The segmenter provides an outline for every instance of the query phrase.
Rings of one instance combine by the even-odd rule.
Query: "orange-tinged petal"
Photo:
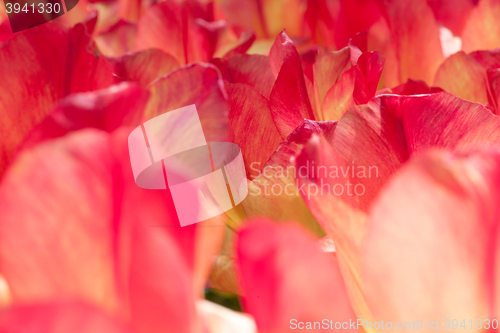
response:
[[[458,52],[445,60],[438,70],[433,84],[459,97],[467,100],[484,104],[488,104],[486,69],[470,55],[467,55],[463,52]]]
[[[364,52],[357,60],[357,64],[345,72],[342,76],[339,81],[334,84],[326,93],[323,103],[323,118],[329,120],[339,120],[345,112],[352,106],[362,104],[366,104],[375,94],[379,80],[381,76],[385,59],[379,52]]]
[[[225,59],[212,59],[211,62],[219,68],[224,80],[233,83],[242,83],[250,86],[257,90],[260,94],[266,98],[269,98],[275,79],[270,66],[268,57],[261,55],[255,55],[242,54],[231,56]]]
[[[226,83],[226,87],[229,98],[229,111],[230,140],[238,145],[242,150],[244,160],[248,178],[255,177],[276,149],[281,141],[281,138],[274,124],[268,104],[268,101],[254,89],[247,85],[239,83],[234,84]]]
[[[436,71],[443,60],[443,56],[439,36],[439,28],[432,11],[425,0],[418,0],[414,1],[406,0],[384,0],[382,5],[386,16],[391,33],[392,43],[394,43],[397,57],[399,61],[399,83],[406,82],[408,78],[423,80],[428,84],[432,84]]]
[[[316,246],[314,238],[297,225],[289,224],[276,224],[268,219],[250,221],[239,233],[236,246],[239,277],[246,296],[243,301],[244,308],[254,316],[259,332],[270,333],[287,332],[300,322],[305,327],[307,322],[322,322],[326,318],[330,329],[330,323],[356,321],[349,302],[338,266],[334,257],[329,254],[321,252]],[[322,327],[316,326],[314,332],[320,332]],[[347,331],[357,331],[347,327]]]
[[[94,37],[97,45],[104,55],[111,57],[118,57],[127,52],[134,50],[137,34],[137,25],[120,20],[115,24],[105,31],[101,32],[98,36]]]
[[[473,8],[462,32],[462,47],[463,51],[468,52],[479,50],[495,49],[500,47],[500,23],[498,20],[500,13],[500,2],[496,0],[482,0]]]
[[[158,49],[147,49],[149,50],[138,51],[129,53],[117,58],[110,58],[109,60],[114,69],[115,74],[119,80],[138,82],[141,86],[145,87],[151,83],[156,79],[170,72],[179,67],[178,61],[170,55]]]

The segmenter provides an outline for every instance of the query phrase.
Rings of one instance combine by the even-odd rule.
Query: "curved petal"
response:
[[[303,146],[312,135],[316,133],[324,133],[324,135],[331,137],[337,123],[332,121],[328,122],[318,122],[306,120],[285,140],[287,141],[281,143],[278,148],[264,166],[259,169],[252,169],[252,171],[259,171],[257,176],[252,179],[248,184],[249,194],[246,199],[242,202],[242,206],[247,216],[252,217],[267,216],[280,221],[294,220],[297,221],[318,235],[323,236],[324,232],[313,217],[305,205],[303,199],[300,194],[300,188],[296,180],[298,171],[293,164],[293,157],[301,150]]]
[[[102,32],[94,38],[96,43],[103,54],[109,57],[118,57],[134,49],[137,35],[137,25],[120,20],[115,24],[105,31]]]
[[[462,48],[465,52],[469,52],[479,50],[485,50],[500,48],[500,40],[498,36],[500,35],[500,24],[497,18],[500,14],[500,2],[496,0],[481,0],[471,11],[461,36],[462,40]]]
[[[314,119],[314,117],[305,83],[300,57],[291,39],[283,31],[276,39],[270,52],[269,59],[273,74],[277,77],[270,96],[270,108],[277,128],[282,138],[286,138],[304,119]]]
[[[419,0],[413,1],[383,0],[382,5],[391,33],[391,38],[395,48],[396,54],[396,60],[399,64],[399,83],[406,82],[408,78],[422,80],[428,84],[432,84],[436,72],[443,59],[443,55],[439,35],[439,28],[432,11],[425,0]]]
[[[2,117],[0,124],[0,132],[4,134],[0,146],[0,175],[10,162],[12,155],[32,127],[48,115],[55,101],[71,93],[88,91],[107,87],[114,82],[110,66],[94,47],[82,24],[78,24],[70,30],[65,30],[50,22],[41,26],[21,32],[6,41],[0,48],[0,74],[2,78],[0,84],[2,91],[6,92],[0,101],[0,110]]]
[[[498,314],[498,305],[493,294],[497,283],[498,260],[493,253],[498,252],[499,243],[498,239],[499,215],[497,202],[500,198],[498,190],[500,183],[500,151],[481,150],[458,156],[436,151],[424,154],[412,160],[400,170],[384,189],[371,210],[368,233],[363,248],[363,278],[367,300],[372,306],[374,319],[395,322],[421,322],[424,326],[437,321],[441,330],[445,329],[446,319],[459,317],[459,324],[466,318],[496,318]]]
[[[219,68],[225,81],[232,83],[241,83],[249,85],[258,91],[264,98],[269,98],[275,79],[269,63],[268,57],[260,55],[254,55],[242,54],[232,56],[226,59],[212,59],[211,62]]]
[[[268,105],[268,101],[253,88],[244,84],[237,84],[225,83],[229,98],[230,141],[238,144],[242,151],[248,178],[255,177],[276,149],[281,141],[281,138],[274,124]]]
[[[355,320],[335,258],[319,250],[313,238],[300,227],[292,224],[275,224],[268,220],[256,220],[248,223],[239,233],[236,245],[239,278],[246,295],[243,303],[246,310],[254,316],[259,332],[287,332],[300,322],[305,327],[319,321],[328,328],[338,322],[355,322]],[[316,326],[317,331],[326,327]],[[348,327],[347,331],[357,331]]]
[[[95,128],[110,132],[115,130],[122,126],[138,126],[144,115],[144,110],[149,97],[148,91],[132,83],[121,83],[99,91],[75,94],[68,96],[60,101],[48,117],[44,119],[41,123],[34,127],[23,143],[20,149],[33,146],[43,141],[60,137],[72,132],[85,128]]]
[[[140,332],[160,332],[166,329],[178,332],[191,332],[197,325],[194,300],[208,271],[207,267],[220,244],[217,235],[225,227],[210,220],[212,229],[196,225],[181,228],[170,192],[140,189],[134,182],[126,144],[129,131],[124,129],[110,134],[96,130],[79,131],[24,151],[6,175],[0,187],[0,205],[3,213],[0,222],[0,255],[2,263],[2,273],[8,281],[14,304],[53,299],[78,298],[100,306],[111,312],[129,319]]]
[[[109,58],[110,62],[114,68],[114,72],[120,80],[138,82],[141,86],[145,87],[151,83],[156,79],[166,74],[179,67],[178,61],[170,55],[158,49],[150,49],[146,50],[128,53],[118,58]]]
[[[195,104],[198,112],[207,142],[228,141],[229,134],[228,123],[228,113],[227,95],[219,72],[215,66],[208,64],[191,64],[176,70],[155,81],[149,86],[151,93],[150,101],[147,108],[146,114],[147,120],[156,116],[175,109],[188,105]]]

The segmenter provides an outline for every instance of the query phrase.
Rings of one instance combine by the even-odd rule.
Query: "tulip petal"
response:
[[[170,55],[158,49],[150,49],[146,50],[128,53],[118,58],[109,58],[110,62],[114,68],[114,72],[120,80],[138,82],[141,86],[145,87],[151,83],[156,79],[166,74],[179,67],[178,61]]]
[[[271,50],[269,57],[272,72],[277,77],[270,96],[270,107],[277,129],[284,140],[295,128],[301,124],[304,119],[314,119],[313,113],[306,87],[300,57],[292,41],[284,31],[276,37],[276,39]]]
[[[264,98],[269,98],[275,79],[269,63],[268,57],[260,55],[254,55],[242,54],[232,56],[226,59],[212,59],[212,63],[218,67],[225,81],[232,83],[241,83],[249,85],[258,91]]]
[[[500,177],[500,151],[481,150],[454,157],[449,152],[433,151],[419,156],[408,163],[390,181],[374,204],[370,214],[369,230],[363,247],[363,280],[368,301],[372,306],[374,319],[394,322],[421,322],[424,328],[437,321],[441,330],[446,326],[446,319],[457,318],[460,324],[464,318],[496,318],[498,307],[492,292],[496,286],[498,261],[493,253],[498,251],[498,208]],[[384,306],[379,306],[382,299]]]
[[[306,207],[302,198],[301,198],[296,180],[298,170],[293,166],[292,159],[301,149],[310,137],[315,133],[323,133],[327,136],[331,136],[337,123],[332,121],[326,122],[318,122],[306,120],[287,138],[287,141],[281,143],[276,151],[262,168],[258,176],[248,183],[249,194],[242,204],[245,214],[250,217],[255,216],[268,216],[281,221],[294,220],[299,222],[318,235],[323,236],[324,232],[312,216],[310,211]]]
[[[399,60],[399,77],[400,83],[405,82],[410,78],[424,81],[428,84],[432,84],[436,71],[443,60],[443,56],[439,36],[439,28],[432,11],[425,0],[408,1],[388,0],[382,1],[382,7],[387,18],[392,40],[396,48],[397,59]]]
[[[0,331],[7,332],[53,333],[66,332],[91,333],[131,333],[133,330],[114,318],[110,317],[104,312],[96,308],[80,302],[67,302],[65,303],[48,303],[32,305],[17,306],[0,312]]]
[[[230,141],[238,144],[242,151],[248,178],[255,177],[276,149],[281,141],[281,138],[274,124],[268,105],[268,101],[253,88],[244,84],[236,84],[226,83],[226,88],[229,98]]]
[[[453,1],[445,0],[427,0],[428,4],[432,10],[437,21],[452,31],[454,36],[460,36],[471,13],[474,9],[474,0],[458,0]]]
[[[148,120],[160,114],[188,105],[195,104],[197,109],[207,142],[227,141],[229,136],[227,95],[219,72],[215,66],[208,64],[191,64],[174,71],[157,80],[150,85],[151,97],[147,108],[146,115]]]
[[[22,148],[30,147],[43,141],[63,136],[71,132],[90,127],[112,132],[122,126],[138,126],[143,118],[143,113],[149,97],[148,91],[132,83],[125,82],[99,91],[84,93],[74,94],[62,99],[48,117],[46,118],[30,132],[22,146]]]
[[[82,130],[24,151],[6,175],[0,188],[0,205],[3,213],[0,222],[0,255],[2,263],[2,272],[9,284],[14,304],[54,299],[75,298],[84,300],[130,319],[140,332],[158,332],[162,331],[189,332],[198,324],[195,319],[194,299],[200,285],[200,279],[209,273],[205,262],[210,262],[221,240],[214,236],[225,230],[222,224],[211,224],[211,232],[200,231],[197,225],[181,228],[169,191],[152,191],[139,188],[135,183],[129,164],[129,156],[126,143],[129,131],[124,129],[110,134],[96,130]],[[41,192],[45,194],[35,200]]]
[[[140,18],[137,24],[137,31],[136,50],[142,50],[152,48],[160,49],[170,54],[182,65],[189,63],[198,61],[207,62],[210,58],[215,50],[213,43],[214,40],[210,40],[210,33],[203,25],[197,24],[197,18],[206,21],[211,19],[206,14],[207,10],[197,7],[203,7],[203,3],[191,2],[180,3],[174,0],[167,0],[150,6]]]
[[[488,104],[486,70],[483,66],[470,55],[467,55],[463,52],[458,52],[445,60],[438,70],[433,84],[459,97],[467,100],[484,104]]]
[[[135,24],[129,23],[121,20],[105,31],[102,32],[97,36],[94,39],[99,48],[103,54],[109,57],[118,57],[134,49],[136,41],[137,32],[137,28]]]
[[[435,93],[444,91],[440,88],[436,87],[429,87],[424,81],[408,79],[409,80],[405,83],[389,90],[396,95],[417,95]]]
[[[500,14],[500,3],[496,0],[481,0],[471,11],[461,36],[462,40],[462,47],[463,51],[468,52],[479,50],[495,49],[500,47],[500,40],[498,36],[500,35],[500,24],[497,18]]]
[[[352,311],[336,261],[333,257],[320,251],[315,244],[314,238],[297,225],[289,224],[275,224],[268,220],[256,220],[248,223],[239,233],[236,246],[238,269],[239,276],[246,295],[243,304],[246,310],[254,316],[259,332],[288,332],[293,326],[293,318],[298,322],[319,322],[328,317],[328,323],[355,321],[355,317]],[[317,332],[321,328],[316,326]]]
[[[334,84],[327,92],[323,104],[323,117],[328,120],[339,120],[345,112],[351,107],[357,104],[366,104],[371,98],[375,96],[377,86],[382,73],[385,59],[379,52],[366,52],[359,57],[356,65],[344,73],[339,81]]]
[[[59,28],[54,24],[48,23],[17,34],[5,42],[0,48],[0,70],[2,90],[6,92],[0,102],[0,109],[2,113],[2,120],[0,124],[0,132],[8,134],[2,136],[2,142],[0,146],[0,175],[10,162],[13,153],[32,127],[46,116],[52,108],[55,101],[71,93],[88,91],[107,87],[114,82],[110,66],[107,62],[93,47],[83,25],[79,24],[69,31]]]

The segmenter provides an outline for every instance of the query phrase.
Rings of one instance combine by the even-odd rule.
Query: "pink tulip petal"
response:
[[[240,231],[236,245],[238,268],[239,276],[246,295],[244,302],[245,309],[254,316],[259,332],[289,332],[294,318],[299,322],[320,322],[326,318],[334,322],[356,321],[351,308],[340,273],[335,259],[328,254],[321,252],[317,247],[313,238],[297,225],[283,224],[275,224],[268,220],[256,220],[250,222]],[[353,329],[347,328],[347,331],[357,331]],[[318,332],[321,327],[315,326]]]
[[[397,322],[422,322],[423,327],[428,327],[429,323],[438,321],[442,332],[446,324],[445,319],[453,318],[462,323],[463,318],[496,318],[498,314],[498,305],[493,294],[496,281],[495,271],[498,267],[498,261],[493,253],[498,251],[498,208],[500,177],[500,152],[483,150],[456,156],[446,152],[435,151],[424,154],[412,160],[399,171],[384,189],[371,210],[368,233],[364,243],[362,276],[368,301],[373,311],[374,320]]]
[[[432,10],[437,21],[439,22],[452,31],[455,36],[460,36],[469,17],[474,8],[474,0],[452,0],[454,1],[446,0],[427,0],[428,4]]]
[[[66,302],[62,303],[49,303],[18,306],[0,312],[0,331],[5,332],[54,333],[70,332],[87,333],[131,333],[133,330],[116,319],[109,316],[104,312],[96,308],[80,302]]]

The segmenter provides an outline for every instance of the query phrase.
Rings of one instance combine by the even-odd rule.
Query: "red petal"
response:
[[[212,61],[219,69],[225,81],[232,83],[243,83],[254,88],[262,95],[268,99],[275,80],[275,78],[272,73],[269,62],[268,57],[260,55],[254,55],[243,54],[232,56],[226,59],[212,59]]]
[[[437,21],[438,21],[453,32],[454,36],[460,36],[469,17],[474,8],[475,0],[452,0],[454,1],[446,0],[427,0],[428,4],[432,10]]]
[[[56,138],[81,129],[91,127],[111,132],[122,126],[138,126],[143,118],[144,110],[149,97],[148,91],[132,83],[122,83],[97,92],[82,93],[71,95],[61,100],[51,114],[32,130],[23,144],[23,148],[30,147],[43,141],[50,139]]]
[[[371,25],[377,21],[381,16],[381,12],[380,7],[376,0],[341,0],[341,10],[335,28],[335,42],[338,47],[342,47],[348,44],[349,39],[354,38],[358,32],[367,31]]]
[[[141,86],[145,87],[156,79],[166,74],[179,67],[178,61],[170,55],[158,49],[150,49],[146,50],[129,53],[118,58],[113,58],[109,59],[114,68],[114,72],[121,80],[138,82]]]
[[[304,119],[314,119],[313,114],[306,87],[302,70],[300,57],[293,43],[284,31],[278,35],[270,53],[269,59],[273,73],[277,78],[270,96],[270,108],[277,128],[282,138],[286,138]]]
[[[2,78],[0,85],[4,91],[9,91],[0,102],[0,110],[10,110],[2,115],[3,120],[0,124],[0,132],[9,134],[3,135],[0,150],[0,174],[9,163],[13,152],[31,128],[48,114],[52,108],[55,101],[70,93],[87,91],[104,88],[112,84],[114,80],[108,63],[93,47],[83,25],[79,24],[69,31],[63,30],[53,24],[49,23],[17,34],[5,42],[0,49],[0,74]]]
[[[338,322],[355,322],[356,319],[349,303],[343,282],[335,258],[321,252],[317,247],[313,238],[297,225],[283,224],[275,224],[268,220],[257,220],[251,222],[240,231],[236,246],[239,274],[246,296],[244,300],[245,309],[254,316],[259,331],[266,332],[284,332],[294,328],[292,318],[299,322],[319,322],[328,317],[328,324]]]
[[[218,69],[212,65],[208,64],[193,64],[181,68],[159,79],[150,85],[151,97],[146,113],[146,117],[150,119],[158,115],[187,105],[194,104],[196,105],[207,142],[227,141],[229,136],[228,127],[228,113],[227,96]]]
[[[498,316],[498,300],[494,294],[497,282],[498,262],[494,253],[499,251],[498,207],[500,179],[500,152],[483,150],[457,157],[445,152],[429,152],[411,161],[389,182],[373,207],[363,253],[363,278],[367,298],[373,310],[374,320],[421,322],[425,325],[439,321],[439,325],[446,324],[444,320],[460,314],[460,324],[464,318],[489,318]]]
[[[181,65],[197,61],[207,62],[213,53],[214,47],[212,37],[207,29],[201,25],[197,19],[201,19],[211,21],[210,17],[205,17],[209,11],[201,7],[205,6],[201,3],[191,2],[179,3],[174,0],[167,0],[149,7],[139,20],[137,25],[138,29],[137,36],[136,48],[140,50],[152,48],[157,48],[174,56]]]
[[[109,316],[104,312],[86,304],[78,302],[66,303],[48,303],[32,305],[17,306],[0,312],[0,331],[5,332],[50,333],[68,332],[89,333],[119,333],[134,332],[129,328],[117,320]]]
[[[120,20],[111,27],[94,38],[99,48],[105,56],[118,57],[125,53],[133,50],[136,42],[137,32],[137,28],[135,24],[130,23]]]
[[[248,177],[257,176],[256,170],[260,170],[276,149],[281,141],[281,138],[274,124],[268,105],[268,101],[254,89],[247,85],[226,83],[226,87],[229,98],[230,140],[238,145],[242,150]]]
[[[436,87],[429,87],[424,81],[408,79],[406,83],[398,86],[394,88],[390,89],[390,92],[400,95],[415,95],[435,93],[444,91],[440,88]]]

